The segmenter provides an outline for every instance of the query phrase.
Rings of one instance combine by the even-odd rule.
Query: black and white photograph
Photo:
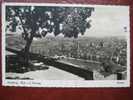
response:
[[[2,82],[4,86],[46,87],[130,87],[130,31],[129,6],[111,5],[93,5],[71,4],[48,4],[40,3],[3,3],[2,8]]]

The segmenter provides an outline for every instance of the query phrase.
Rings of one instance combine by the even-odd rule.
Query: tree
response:
[[[22,50],[24,53],[25,64],[27,65],[29,60],[29,51],[33,38],[40,38],[44,37],[49,33],[53,34],[56,36],[59,34],[63,34],[65,38],[66,37],[72,37],[77,38],[78,36],[78,34],[84,34],[87,28],[90,28],[90,19],[88,22],[87,17],[88,19],[91,15],[91,12],[94,11],[94,8],[90,7],[56,7],[50,6],[52,7],[44,6],[6,6],[6,21],[10,23],[7,25],[7,29],[10,25],[12,27],[11,31],[16,31],[16,27],[19,25],[21,25],[23,31],[22,36],[26,42],[26,44],[23,50]]]

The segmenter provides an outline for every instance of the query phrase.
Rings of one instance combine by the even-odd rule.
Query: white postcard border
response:
[[[62,4],[46,3],[3,3],[2,6],[2,85],[5,86],[12,86],[29,87],[129,87],[130,85],[130,29],[127,38],[128,43],[127,48],[127,80],[91,80],[85,81],[72,81],[66,80],[68,81],[60,80],[29,80],[13,80],[5,79],[5,34],[5,30],[4,32],[5,27],[4,22],[5,24],[5,6],[7,5],[11,5],[24,6],[22,5],[29,6],[33,5],[36,6],[57,6],[78,7],[109,7],[126,7],[128,10],[129,12],[129,6],[113,5],[92,5],[76,4]],[[130,21],[129,23],[129,29],[130,27]]]

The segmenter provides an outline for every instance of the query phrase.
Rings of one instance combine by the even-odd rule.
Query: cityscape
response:
[[[97,61],[112,60],[114,63],[119,64],[122,66],[126,66],[127,62],[127,43],[125,39],[124,38],[114,37],[103,38],[85,37],[80,38],[80,36],[78,39],[60,38],[58,37],[56,38],[49,37],[40,41],[34,41],[32,45],[30,51],[34,53],[38,53],[42,55],[54,57],[62,56],[67,57],[78,58],[76,59],[92,60]]]

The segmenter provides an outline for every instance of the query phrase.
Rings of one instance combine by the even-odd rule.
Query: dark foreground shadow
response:
[[[41,70],[45,70],[49,69],[49,66],[42,64],[44,65],[36,65],[35,67],[34,63],[30,63],[28,66],[24,66],[23,61],[22,63],[21,57],[20,57],[16,55],[10,55],[6,56],[6,72],[22,73],[23,73],[31,71]]]

